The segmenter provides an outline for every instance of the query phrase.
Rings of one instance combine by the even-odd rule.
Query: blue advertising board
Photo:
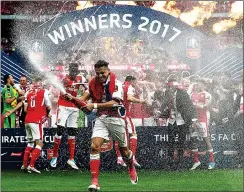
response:
[[[138,141],[138,145],[136,157],[138,161],[142,166],[142,168],[149,169],[164,169],[167,165],[167,127],[137,127]],[[240,138],[230,125],[227,125],[229,129],[219,126],[211,127],[211,139],[214,150],[216,164],[218,168],[236,167],[238,163],[236,157],[239,146],[236,144],[241,143]],[[22,164],[23,154],[26,145],[25,130],[22,128],[17,128],[15,129],[1,129],[1,149],[2,169],[16,169],[20,168]],[[75,159],[78,166],[82,169],[89,169],[89,154],[90,146],[91,128],[78,129],[80,130],[77,136]],[[54,140],[55,130],[54,128],[44,128],[44,140],[45,144],[43,150],[37,163],[37,167],[41,168],[48,168]],[[116,155],[113,146],[101,154],[102,162],[101,169],[106,170],[114,170],[118,169],[116,162]],[[67,167],[66,160],[67,162],[69,156],[67,142],[67,134],[65,133],[63,137],[59,152],[58,165],[57,169],[66,169]],[[204,143],[200,142],[199,152],[200,156],[200,161],[202,161],[202,167],[206,166],[208,162],[208,157]],[[187,167],[192,166],[192,158],[188,150],[186,150],[184,159]],[[190,145],[189,138],[186,138],[186,144],[188,149],[190,149]]]

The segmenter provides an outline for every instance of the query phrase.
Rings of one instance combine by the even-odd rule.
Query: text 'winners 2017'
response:
[[[134,14],[125,14],[121,15],[117,14],[103,14],[96,16],[92,16],[88,18],[79,19],[69,23],[62,25],[55,30],[47,34],[47,35],[52,42],[57,45],[60,41],[64,41],[77,35],[80,33],[84,33],[88,32],[92,30],[117,29],[121,28],[124,29],[130,29],[133,25],[133,20]],[[138,31],[143,31],[141,32],[149,33],[155,35],[160,35],[161,38],[169,41],[170,42],[174,41],[182,32],[181,30],[175,27],[163,22],[164,21],[154,20],[150,21],[150,19],[146,17],[139,17],[140,22],[137,27]]]

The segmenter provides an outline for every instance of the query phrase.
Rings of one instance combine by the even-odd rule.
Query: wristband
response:
[[[94,103],[94,109],[97,109],[98,106],[97,103]]]

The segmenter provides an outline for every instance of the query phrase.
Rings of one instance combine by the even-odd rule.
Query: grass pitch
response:
[[[243,170],[239,169],[232,169],[220,170],[216,169],[214,170],[201,170],[177,172],[155,171],[142,170],[138,171],[139,181],[137,185],[132,185],[130,182],[129,177],[126,171],[114,172],[106,172],[102,171],[99,178],[101,187],[101,192],[106,191],[120,192],[124,191],[128,192],[133,191],[141,192],[150,191],[224,191],[243,191]],[[1,177],[1,191],[15,191],[13,192],[22,191],[29,192],[31,191],[36,192],[41,191],[45,192],[50,191],[50,192],[67,191],[78,191],[80,192],[87,191],[87,188],[90,183],[90,173],[87,171],[83,172],[70,170],[62,171],[42,171],[41,175],[24,173],[16,170],[2,170]]]

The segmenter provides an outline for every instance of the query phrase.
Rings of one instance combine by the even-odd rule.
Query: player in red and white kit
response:
[[[40,175],[41,172],[35,168],[35,163],[39,156],[43,146],[43,124],[49,115],[49,113],[51,109],[51,103],[49,98],[48,91],[42,88],[42,86],[41,79],[35,79],[33,82],[33,89],[29,91],[25,94],[25,101],[24,105],[26,113],[27,113],[25,119],[26,134],[28,142],[27,146],[25,150],[24,155],[23,164],[21,168],[23,170],[28,170],[28,172],[32,172],[39,173]],[[31,152],[32,156],[28,167],[28,164],[30,154]],[[34,147],[35,144],[35,149]]]
[[[28,171],[29,173],[33,172],[41,174],[41,172],[35,168],[35,163],[39,156],[43,146],[43,124],[51,115],[49,114],[51,109],[51,102],[49,98],[49,94],[47,90],[43,89],[41,78],[37,78],[32,81],[32,88],[25,93],[25,99],[23,102],[19,102],[15,108],[5,114],[9,115],[15,112],[24,105],[24,111],[27,113],[25,119],[25,123],[26,135],[28,142],[27,146],[24,153],[23,164],[20,170]],[[28,167],[28,165],[30,154],[32,155],[30,162]]]
[[[135,157],[137,145],[137,136],[135,127],[131,119],[130,112],[131,107],[131,103],[138,103],[145,104],[146,102],[146,100],[141,100],[134,97],[135,93],[135,91],[134,87],[136,82],[136,78],[132,76],[127,76],[123,85],[124,96],[124,100],[123,103],[126,110],[126,115],[125,120],[126,128],[128,132],[129,136],[129,145],[130,149],[134,155],[133,157],[134,159],[134,165],[138,167],[140,167],[140,164],[136,161]],[[115,148],[117,156],[117,164],[119,165],[126,166],[125,162],[124,162],[119,149],[118,142],[115,142]]]
[[[71,167],[75,169],[79,169],[76,164],[74,160],[75,146],[75,136],[77,135],[78,127],[78,123],[79,109],[71,102],[66,100],[66,95],[61,93],[58,101],[57,124],[57,133],[55,134],[53,150],[53,157],[50,163],[51,167],[56,167],[57,165],[58,152],[61,141],[61,140],[65,127],[67,127],[68,131],[68,137],[69,155],[70,153],[69,159],[67,162]],[[78,68],[78,64],[76,63],[71,63],[69,66],[69,75],[65,75],[67,76],[62,80],[66,93],[68,93],[75,97],[77,96],[78,91],[81,84],[82,84],[83,86],[86,81],[86,79],[82,76],[78,76],[79,71]]]
[[[193,147],[194,163],[191,169],[189,170],[193,170],[197,168],[201,163],[198,158],[198,154],[197,137],[202,137],[207,145],[207,149],[209,154],[209,159],[210,163],[209,164],[208,169],[213,169],[215,166],[213,149],[211,144],[209,130],[209,114],[208,107],[210,106],[211,102],[211,94],[205,91],[204,88],[204,83],[206,83],[202,80],[198,80],[195,86],[195,89],[193,93],[192,91],[191,97],[193,104],[195,107],[197,117],[198,121],[197,126],[195,126],[194,130],[191,134],[191,137],[193,141]]]
[[[129,150],[127,142],[127,137],[125,125],[125,122],[123,118],[125,115],[125,109],[122,102],[123,100],[123,92],[122,83],[116,79],[116,76],[109,70],[107,61],[100,60],[94,65],[96,76],[89,82],[89,88],[80,99],[82,104],[78,106],[83,108],[82,110],[92,111],[93,109],[97,110],[95,122],[92,130],[92,134],[90,156],[90,169],[92,177],[92,181],[90,187],[89,185],[88,190],[92,192],[100,190],[100,186],[98,181],[99,175],[100,160],[100,156],[101,148],[104,142],[109,140],[109,134],[114,140],[118,141],[121,153],[125,162],[126,162],[132,185],[133,184],[137,184],[138,180],[136,169],[133,162],[133,154],[131,150]],[[75,98],[69,95],[66,95],[71,101],[76,102]],[[92,99],[92,103],[88,103],[83,105],[88,99]]]

